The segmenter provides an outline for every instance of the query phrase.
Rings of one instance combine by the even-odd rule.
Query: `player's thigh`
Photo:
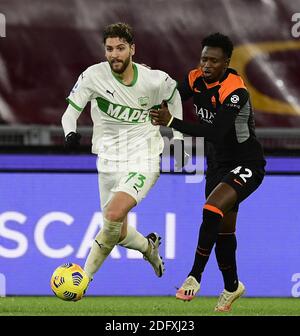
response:
[[[229,167],[224,167],[220,168],[214,167],[216,168],[210,169],[207,172],[206,178],[205,193],[206,200],[214,190],[226,175],[230,172],[231,168]],[[238,210],[238,205],[236,202],[230,210],[237,212]]]
[[[235,205],[237,201],[237,194],[235,190],[229,185],[225,183],[222,182],[217,185],[209,195],[205,203],[216,207],[222,211],[225,214],[232,209]]]
[[[122,223],[125,219],[129,211],[136,205],[136,201],[132,196],[125,192],[121,191],[116,191],[106,206],[104,212],[104,216],[109,220],[118,222],[122,221]]]
[[[102,211],[104,211],[106,206],[113,197],[115,193],[113,190],[114,190],[120,179],[120,175],[119,173],[99,172],[98,175],[98,181],[100,197],[100,202]]]
[[[160,174],[159,171],[151,172],[135,171],[131,171],[133,172],[128,172],[123,174],[117,186],[114,191],[117,192],[123,192],[129,195],[135,200],[137,204],[143,200],[147,195],[158,179]]]
[[[127,214],[136,204],[136,200],[132,196],[127,193],[122,191],[118,191],[118,187],[122,178],[124,174],[116,172],[111,173],[103,172],[99,172],[99,184],[100,200],[102,212],[105,218],[114,221],[125,221]],[[123,225],[124,230],[126,231],[126,226]]]
[[[246,199],[250,195],[259,187],[263,180],[265,172],[263,167],[253,167],[245,165],[241,165],[236,167],[223,177],[222,182],[230,186],[236,191],[237,195],[237,202],[239,203]]]

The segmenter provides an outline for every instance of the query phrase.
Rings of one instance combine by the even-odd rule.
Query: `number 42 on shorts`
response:
[[[239,175],[239,176],[246,184],[247,180],[246,179],[251,177],[252,175],[252,171],[248,168],[244,168],[241,166],[236,167],[235,169],[231,170],[231,172],[237,175]],[[243,168],[243,172],[240,172],[242,168]]]

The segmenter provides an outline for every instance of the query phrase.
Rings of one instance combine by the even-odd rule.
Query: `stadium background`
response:
[[[260,189],[241,206],[237,231],[239,242],[238,256],[240,275],[247,287],[247,296],[300,296],[300,227],[299,220],[300,128],[299,77],[300,41],[300,1],[284,1],[258,0],[250,2],[234,0],[226,2],[220,1],[178,0],[76,1],[0,0],[0,11],[5,17],[5,32],[0,39],[0,172],[0,295],[51,295],[49,280],[53,269],[61,263],[73,261],[83,265],[92,238],[101,222],[95,166],[95,157],[89,155],[90,146],[91,122],[87,108],[79,120],[80,130],[83,135],[83,146],[77,156],[64,153],[60,118],[66,107],[65,99],[80,73],[88,66],[102,60],[101,31],[104,25],[119,21],[127,22],[134,27],[136,36],[136,61],[165,71],[178,80],[199,62],[200,40],[207,34],[218,31],[231,36],[236,46],[232,64],[244,77],[252,96],[258,134],[267,155],[268,175]],[[138,255],[119,248],[114,250],[97,275],[88,295],[172,295],[190,268],[203,203],[204,183],[186,183],[186,176],[178,174],[163,174],[147,199],[130,214],[130,223],[146,234],[155,230],[163,235],[162,255],[166,260],[167,271],[164,278],[157,279],[150,268]],[[202,295],[216,295],[222,288],[221,276],[212,257],[209,263],[202,289]],[[186,119],[194,119],[191,105],[186,103]],[[162,129],[165,135],[169,135],[166,129]]]

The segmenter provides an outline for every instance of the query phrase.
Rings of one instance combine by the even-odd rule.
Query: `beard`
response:
[[[109,64],[111,68],[112,71],[118,74],[122,74],[126,69],[128,66],[130,62],[130,57],[129,57],[123,61],[119,60],[115,61],[117,60],[110,61]],[[118,63],[118,65],[115,64]]]

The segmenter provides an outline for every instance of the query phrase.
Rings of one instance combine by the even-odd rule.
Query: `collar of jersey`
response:
[[[130,87],[135,85],[136,82],[138,77],[138,71],[137,67],[135,63],[133,63],[133,68],[134,74],[133,79],[131,83],[127,85],[123,83],[117,75],[113,72],[112,73],[116,80],[122,84],[122,85]]]
[[[207,88],[209,89],[215,86],[220,84],[221,83],[226,79],[227,79],[227,78],[229,74],[233,74],[237,75],[237,73],[234,69],[230,68],[226,69],[226,70],[224,74],[220,79],[221,80],[211,83],[207,83],[204,81]]]

